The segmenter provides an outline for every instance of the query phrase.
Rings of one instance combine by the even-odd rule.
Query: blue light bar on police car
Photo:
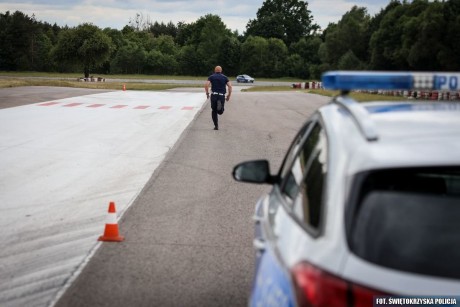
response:
[[[322,79],[323,87],[327,89],[336,90],[353,90],[357,89],[366,90],[437,90],[456,91],[460,90],[460,73],[451,73],[435,72],[431,73],[425,72],[384,72],[354,71],[332,71],[323,74]]]

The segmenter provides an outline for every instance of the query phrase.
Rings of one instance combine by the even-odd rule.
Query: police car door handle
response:
[[[264,240],[259,238],[257,238],[253,240],[253,247],[258,251],[264,251],[266,247],[266,244]]]

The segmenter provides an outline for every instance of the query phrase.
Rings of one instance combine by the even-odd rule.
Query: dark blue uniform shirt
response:
[[[212,82],[211,83],[211,92],[215,92],[223,94],[227,93],[226,92],[226,85],[229,81],[229,80],[226,76],[221,73],[215,73],[208,77],[208,81]]]

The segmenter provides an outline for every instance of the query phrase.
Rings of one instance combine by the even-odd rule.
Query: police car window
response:
[[[292,212],[300,222],[314,229],[318,229],[320,224],[323,200],[323,191],[324,183],[327,172],[327,141],[326,136],[323,130],[318,129],[315,134],[312,134],[312,140],[311,144],[314,144],[314,147],[306,165],[306,173],[301,183],[299,192],[294,200]]]
[[[298,192],[304,176],[306,166],[318,142],[319,136],[321,129],[320,124],[315,124],[311,131],[308,135],[300,150],[298,152],[294,157],[290,168],[284,179],[284,182],[282,186],[282,191],[286,196],[289,203],[292,203],[292,201],[296,196]]]
[[[290,173],[292,164],[294,160],[298,154],[299,149],[300,149],[303,141],[304,141],[309,128],[312,125],[311,122],[303,126],[293,141],[289,150],[285,157],[285,159],[280,170],[280,175],[282,179],[289,175]]]
[[[460,167],[435,167],[433,168],[411,168],[380,170],[358,175],[356,181],[359,189],[354,192],[358,196],[351,204],[346,213],[348,231],[347,238],[351,251],[356,255],[375,264],[397,270],[441,277],[454,278],[460,278],[460,246],[457,241],[460,236]]]

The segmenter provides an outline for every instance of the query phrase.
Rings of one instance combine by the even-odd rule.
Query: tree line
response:
[[[138,13],[122,30],[109,28],[101,29],[92,23],[84,23],[75,27],[52,25],[46,22],[37,21],[35,15],[29,16],[19,11],[0,13],[0,71],[83,72],[87,78],[90,74],[128,74],[193,75],[200,76],[209,74],[215,65],[221,65],[228,76],[245,73],[258,77],[277,77],[318,78],[322,72],[335,69],[356,70],[423,70],[456,71],[460,70],[460,0],[435,1],[421,0],[405,1],[393,0],[377,14],[370,16],[365,7],[355,6],[343,15],[337,23],[331,23],[322,31],[314,21],[307,1],[293,0],[265,0],[255,18],[248,21],[244,34],[229,30],[218,15],[208,14],[190,23],[180,22],[176,24],[152,21]]]

